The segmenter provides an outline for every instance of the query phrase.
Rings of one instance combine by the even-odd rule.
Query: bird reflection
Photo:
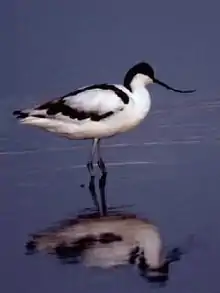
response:
[[[106,194],[106,188],[107,174],[108,173],[104,172],[101,175],[100,179],[99,177],[99,183],[100,201],[100,205],[99,203],[97,194],[96,190],[95,181],[95,176],[91,175],[90,177],[89,186],[89,190],[94,204],[97,211],[100,215],[101,216],[106,216],[107,214]]]
[[[135,267],[141,276],[151,283],[157,283],[160,285],[165,285],[169,278],[169,272],[170,264],[179,260],[185,252],[183,247],[176,247],[167,252],[165,250],[158,227],[147,219],[138,217],[134,214],[116,210],[108,210],[108,214],[102,215],[96,211],[78,214],[73,218],[60,221],[55,225],[32,235],[26,245],[27,254],[32,254],[36,252],[44,251],[55,256],[64,263],[72,264],[83,263],[85,266],[107,268],[123,265],[131,265]]]

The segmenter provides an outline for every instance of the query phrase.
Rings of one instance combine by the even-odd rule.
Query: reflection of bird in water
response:
[[[147,115],[150,109],[151,101],[149,92],[145,87],[153,82],[173,91],[183,93],[190,93],[194,90],[188,90],[184,91],[175,89],[156,79],[153,68],[147,63],[141,62],[129,69],[125,76],[123,85],[113,84],[96,84],[77,89],[63,96],[42,104],[30,109],[20,110],[14,111],[13,114],[24,124],[33,125],[43,129],[71,139],[92,139],[93,143],[90,158],[87,164],[88,169],[91,175],[94,175],[94,162],[96,150],[97,150],[98,159],[97,163],[102,173],[106,173],[106,168],[100,153],[100,139],[118,134],[129,130],[137,126]]]
[[[100,203],[99,205],[98,197],[96,191],[95,182],[95,178],[94,176],[90,176],[89,189],[94,204],[98,213],[101,213],[99,214],[105,216],[107,215],[107,211],[106,194],[106,185],[107,173],[103,173],[99,179],[99,183],[100,199]],[[101,207],[100,205],[101,203]]]
[[[96,266],[106,268],[127,264],[136,265],[141,275],[145,277],[150,281],[163,283],[168,280],[170,263],[180,259],[182,253],[179,248],[172,249],[170,252],[165,252],[160,234],[158,228],[148,220],[139,218],[132,214],[128,214],[121,212],[116,212],[103,217],[96,213],[84,215],[80,215],[74,218],[62,222],[57,226],[35,234],[27,244],[27,248],[28,252],[45,251],[54,254],[59,258],[68,263],[76,263],[81,262],[87,266]]]

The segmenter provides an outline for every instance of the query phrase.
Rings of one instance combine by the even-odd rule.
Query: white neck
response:
[[[151,83],[152,81],[149,77],[139,74],[137,74],[132,80],[130,84],[130,86],[132,94],[132,99],[134,103],[135,107],[135,108],[138,112],[138,114],[141,119],[145,117],[150,109],[151,103],[150,94],[146,87],[146,85]]]
[[[149,84],[153,83],[153,80],[149,77],[145,75],[141,74],[136,74],[133,78],[130,84],[131,91],[134,93],[138,91],[140,90],[138,89],[142,89],[144,88]]]

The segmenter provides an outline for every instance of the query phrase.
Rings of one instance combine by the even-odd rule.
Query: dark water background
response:
[[[26,107],[67,92],[79,86],[97,82],[121,82],[125,71],[137,61],[144,60],[153,65],[159,78],[176,87],[183,88],[196,88],[197,92],[192,95],[175,94],[157,86],[151,86],[152,100],[152,109],[145,122],[134,131],[103,142],[106,146],[103,150],[106,163],[117,163],[109,168],[107,192],[109,205],[132,204],[132,212],[148,217],[158,225],[167,244],[179,244],[191,234],[195,235],[195,244],[189,253],[179,262],[172,266],[170,280],[163,292],[196,293],[219,293],[220,235],[219,231],[220,181],[220,117],[219,60],[220,43],[219,38],[219,1],[148,1],[108,1],[36,1],[2,1],[0,13],[1,31],[3,39],[1,44],[0,153],[0,184],[1,188],[0,219],[1,240],[0,261],[0,292],[116,292],[136,292],[142,290],[154,290],[129,267],[114,270],[87,269],[82,266],[63,266],[53,258],[42,254],[31,257],[25,256],[24,244],[29,234],[92,205],[88,190],[80,188],[80,184],[88,181],[87,170],[81,167],[87,159],[89,142],[71,142],[33,128],[18,125],[10,113],[15,109]]]

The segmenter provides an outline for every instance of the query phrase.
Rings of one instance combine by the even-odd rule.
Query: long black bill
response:
[[[153,81],[158,84],[164,87],[169,90],[171,90],[175,92],[184,93],[192,93],[196,91],[197,90],[180,90],[173,88],[166,84],[162,82],[157,79],[154,79]]]

